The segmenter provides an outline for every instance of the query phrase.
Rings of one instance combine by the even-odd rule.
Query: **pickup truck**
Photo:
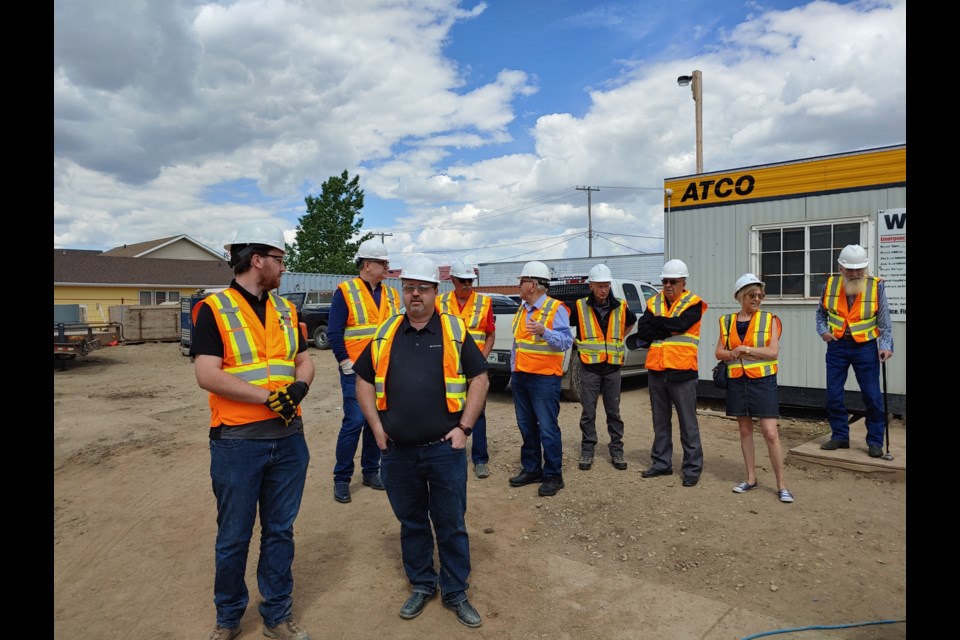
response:
[[[490,391],[503,391],[510,379],[510,354],[513,338],[512,325],[513,317],[519,305],[514,303],[511,308],[506,301],[514,302],[510,297],[487,294],[494,297],[494,310],[496,326],[496,338],[493,349],[488,357],[490,386]],[[611,292],[617,299],[626,300],[629,308],[639,317],[645,311],[647,300],[659,291],[650,283],[615,279],[611,283]],[[564,302],[570,307],[579,299],[590,294],[586,276],[572,276],[551,281],[548,295]],[[580,401],[579,382],[581,361],[575,345],[565,353],[563,364],[564,373],[561,382],[561,394],[564,399],[575,402]],[[626,350],[626,359],[621,371],[623,377],[645,374],[646,349]],[[577,333],[577,327],[571,327],[574,338]],[[635,333],[635,326],[628,335]]]
[[[313,342],[314,347],[323,350],[329,350],[330,346],[327,336],[327,331],[330,303],[305,303],[306,292],[289,292],[281,295],[292,302],[297,310],[299,321],[305,325],[308,340]]]

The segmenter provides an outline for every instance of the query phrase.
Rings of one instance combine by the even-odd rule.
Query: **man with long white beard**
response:
[[[889,309],[883,283],[880,279],[867,274],[868,256],[865,249],[858,245],[846,245],[839,255],[840,274],[828,277],[821,294],[816,316],[816,328],[823,341],[827,343],[826,362],[827,411],[832,433],[830,440],[820,446],[823,450],[849,449],[849,422],[844,400],[844,389],[849,369],[853,367],[866,410],[865,421],[867,433],[868,456],[876,458],[881,457],[885,426],[885,415],[879,379],[881,364],[893,356],[893,340]]]

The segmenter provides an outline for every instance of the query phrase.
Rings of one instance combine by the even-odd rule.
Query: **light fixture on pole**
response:
[[[696,131],[696,167],[698,175],[703,172],[702,139],[702,74],[700,70],[694,70],[691,75],[685,75],[677,77],[677,82],[679,86],[686,86],[690,83],[695,105]]]

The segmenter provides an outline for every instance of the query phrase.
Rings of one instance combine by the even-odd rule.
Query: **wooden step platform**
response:
[[[869,457],[865,441],[866,429],[861,423],[850,427],[850,448],[830,451],[820,449],[820,445],[830,440],[830,433],[793,448],[787,452],[787,461],[819,464],[859,472],[874,473],[892,480],[905,480],[906,472],[906,446],[905,429],[891,429],[889,450],[892,460]],[[885,455],[888,450],[885,441],[883,449]]]

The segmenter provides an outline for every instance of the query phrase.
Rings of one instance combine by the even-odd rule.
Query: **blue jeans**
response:
[[[361,411],[357,400],[355,387],[356,375],[344,375],[341,370],[340,375],[344,414],[336,445],[334,475],[334,482],[350,482],[354,472],[354,459],[362,433],[361,467],[363,475],[376,474],[380,467],[380,451],[375,438]]]
[[[217,611],[217,625],[232,628],[238,626],[248,603],[248,590],[244,579],[250,542],[259,504],[261,527],[260,555],[257,571],[258,588],[263,599],[258,608],[266,626],[275,626],[291,618],[293,581],[292,566],[294,555],[293,525],[300,507],[309,459],[309,453],[303,434],[299,433],[286,438],[262,440],[210,440],[212,487],[216,498],[218,526],[215,549],[215,571],[214,600]]]
[[[391,507],[401,526],[400,537],[404,570],[414,590],[432,595],[439,584],[444,603],[456,604],[466,599],[467,579],[471,571],[469,543],[465,522],[467,465],[465,449],[454,449],[449,441],[423,446],[390,444],[382,453],[381,475]],[[440,566],[439,576],[434,566],[434,531]]]
[[[837,340],[827,343],[826,362],[827,386],[827,411],[832,433],[832,440],[849,441],[849,430],[848,413],[845,407],[844,388],[851,365],[860,388],[866,412],[865,421],[867,431],[866,444],[870,445],[883,446],[885,430],[885,415],[879,379],[880,375],[880,362],[876,340],[861,343],[845,340]]]
[[[471,459],[474,464],[482,463],[486,464],[489,460],[486,431],[486,425],[485,408],[481,412],[474,425],[471,435],[472,439],[471,452]]]
[[[513,371],[511,378],[511,385],[513,392],[517,421],[522,436],[521,457],[521,466],[524,471],[532,473],[542,472],[545,477],[562,477],[562,446],[561,433],[558,421],[560,400],[561,377]]]

